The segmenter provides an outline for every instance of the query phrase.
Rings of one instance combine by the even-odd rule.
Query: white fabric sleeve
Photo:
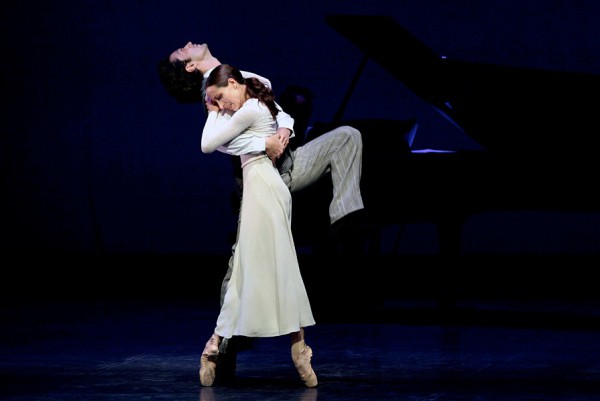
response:
[[[218,147],[217,146],[217,151],[236,156],[244,154],[251,154],[264,152],[266,149],[266,138],[254,136],[250,136],[243,139],[239,139],[235,141],[227,143]],[[226,123],[231,118],[231,114],[226,112],[214,112],[218,114],[218,118],[217,123],[221,125]]]
[[[287,128],[291,131],[290,138],[292,138],[296,135],[293,128],[294,124],[294,119],[288,114],[277,104],[276,104],[279,111],[277,115],[276,114],[277,127],[280,128]]]
[[[201,141],[201,149],[203,153],[212,153],[220,147],[228,143],[239,134],[254,123],[257,117],[256,113],[252,110],[243,106],[229,119],[223,119],[222,112],[213,111],[209,112],[203,131]]]
[[[270,80],[257,74],[250,72],[244,71],[240,71],[244,79],[251,78],[255,78],[262,82],[265,86],[271,89],[272,89],[271,83]]]

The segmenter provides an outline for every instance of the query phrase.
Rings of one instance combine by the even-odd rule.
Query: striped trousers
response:
[[[314,139],[299,147],[290,154],[293,160],[291,170],[282,173],[282,178],[292,193],[307,187],[316,182],[327,173],[331,173],[333,188],[333,196],[329,208],[329,215],[331,224],[350,213],[364,208],[360,187],[363,148],[361,133],[355,128],[348,126],[340,126]]]

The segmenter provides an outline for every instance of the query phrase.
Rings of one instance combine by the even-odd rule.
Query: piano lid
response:
[[[567,151],[574,152],[597,153],[597,147],[600,143],[600,129],[597,115],[600,109],[600,75],[486,64],[443,58],[389,16],[345,15],[331,15],[326,17],[326,23],[355,45],[367,56],[381,66],[423,100],[430,104],[468,135],[489,151],[536,155]]]

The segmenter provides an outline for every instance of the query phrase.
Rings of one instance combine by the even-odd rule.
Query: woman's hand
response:
[[[211,97],[206,96],[205,99],[205,104],[206,108],[209,112],[212,111],[219,111],[219,107],[217,103],[210,98]]]

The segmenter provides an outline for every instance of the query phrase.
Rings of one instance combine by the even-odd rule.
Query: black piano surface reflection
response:
[[[392,135],[401,138],[406,131],[406,122],[399,122],[396,132],[389,132],[394,121],[344,121],[362,130],[364,143],[363,190],[366,205],[376,222],[383,224],[423,221],[436,223],[438,229],[440,253],[458,255],[463,224],[468,217],[478,212],[507,210],[600,211],[600,200],[596,190],[600,133],[597,116],[600,109],[600,75],[495,65],[456,60],[442,57],[388,16],[332,15],[326,17],[326,23],[355,45],[363,54],[364,60],[370,59],[380,65],[419,97],[436,109],[458,128],[482,146],[482,151],[457,150],[451,153],[413,153],[408,150],[399,157],[396,150],[387,155],[377,147],[378,137]],[[346,97],[336,118],[340,121]],[[387,124],[383,131],[380,124]]]

